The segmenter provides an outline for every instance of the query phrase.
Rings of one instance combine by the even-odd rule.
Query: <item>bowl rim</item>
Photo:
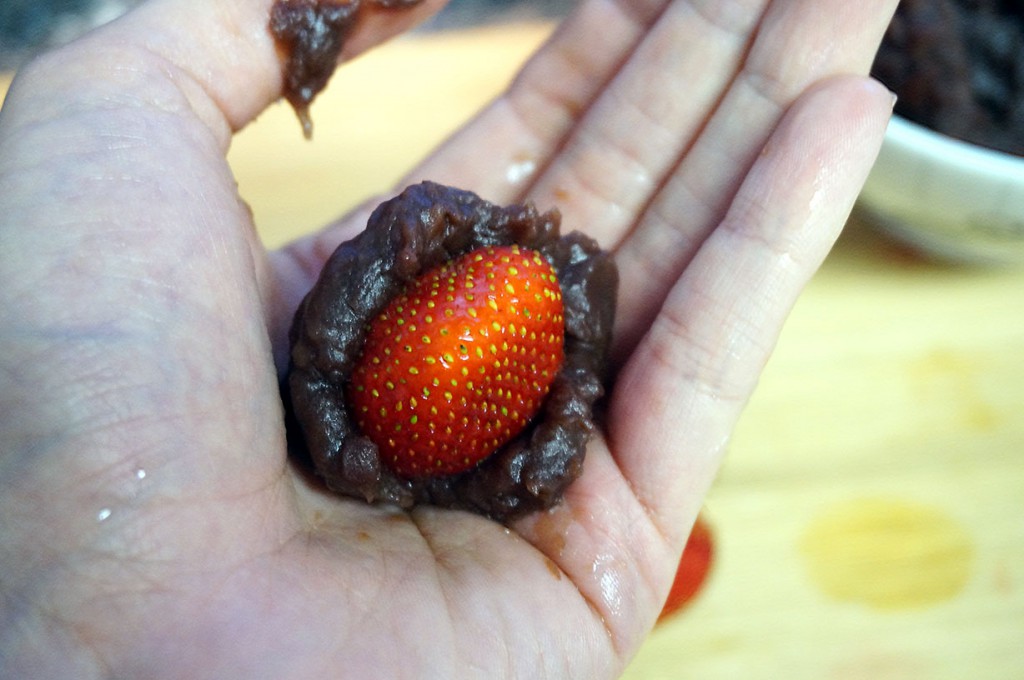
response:
[[[886,142],[893,147],[927,158],[937,164],[970,168],[986,172],[1018,174],[1024,172],[1024,157],[961,140],[914,122],[895,113],[890,120],[886,135]]]

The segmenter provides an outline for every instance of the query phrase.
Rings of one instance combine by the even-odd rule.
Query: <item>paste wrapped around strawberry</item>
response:
[[[420,503],[467,509],[502,520],[554,505],[581,470],[586,444],[595,431],[592,408],[603,393],[602,379],[613,320],[618,276],[612,259],[591,239],[576,232],[560,237],[558,211],[538,213],[532,205],[496,206],[467,191],[424,182],[376,208],[364,233],[338,247],[297,311],[291,334],[292,351],[288,387],[294,415],[314,468],[330,488],[342,494],[408,507]]]

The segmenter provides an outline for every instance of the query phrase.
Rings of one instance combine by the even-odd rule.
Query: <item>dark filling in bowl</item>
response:
[[[554,210],[541,214],[531,205],[496,206],[470,192],[425,182],[380,205],[371,215],[365,232],[338,247],[326,263],[318,281],[297,310],[290,336],[292,348],[288,385],[294,415],[315,469],[331,490],[371,502],[393,503],[405,508],[421,503],[471,510],[502,521],[554,505],[581,471],[586,445],[596,430],[592,408],[603,393],[604,371],[614,317],[618,278],[614,261],[591,239],[577,232],[559,236],[560,215]],[[397,477],[382,463],[375,445],[359,431],[345,401],[346,382],[360,354],[368,324],[394,296],[426,270],[480,247],[514,243],[539,251],[556,268],[563,296],[565,323],[565,361],[540,411],[522,433],[470,471],[446,477],[412,480]]]
[[[895,112],[914,122],[959,139],[1017,155],[1024,155],[1024,6],[1020,0],[902,0],[886,34],[872,70],[873,75],[898,94]]]

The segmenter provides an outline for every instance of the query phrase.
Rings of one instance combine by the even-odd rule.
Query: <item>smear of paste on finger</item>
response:
[[[271,10],[269,28],[282,54],[283,64],[283,96],[291,104],[299,118],[306,139],[312,136],[312,121],[308,112],[311,102],[326,85],[334,71],[345,43],[357,24],[363,9],[371,7],[385,10],[410,8],[423,0],[276,0]]]

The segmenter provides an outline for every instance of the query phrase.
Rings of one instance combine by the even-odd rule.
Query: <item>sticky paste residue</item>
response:
[[[276,0],[271,8],[269,28],[283,56],[283,95],[295,109],[308,139],[312,133],[312,123],[309,113],[309,106],[318,93],[324,88],[334,71],[346,41],[354,29],[363,10],[384,11],[408,8],[423,0]]]
[[[801,542],[800,549],[812,581],[827,595],[836,600],[863,604],[876,609],[892,610],[923,607],[951,599],[963,590],[970,576],[973,549],[970,538],[962,526],[940,510],[930,506],[893,499],[867,498],[844,503],[833,507],[818,517],[809,527]]]

